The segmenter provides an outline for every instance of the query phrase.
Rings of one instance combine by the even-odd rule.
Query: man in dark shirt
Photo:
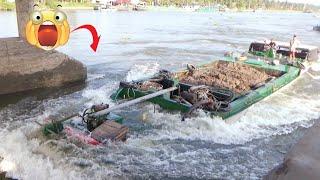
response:
[[[269,44],[270,48],[275,49],[276,45],[276,43],[272,40],[274,39],[271,39]]]

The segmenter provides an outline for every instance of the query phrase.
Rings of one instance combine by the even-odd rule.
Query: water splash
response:
[[[10,132],[6,130],[1,131],[0,134],[1,140],[2,138],[0,149],[0,156],[4,157],[4,160],[2,161],[0,166],[1,170],[7,171],[7,175],[11,177],[28,180],[37,179],[65,179],[67,176],[70,179],[75,179],[80,178],[77,173],[73,170],[63,165],[55,165],[55,163],[47,157],[41,154],[36,153],[40,145],[39,139],[28,139],[26,135],[32,131],[34,131],[36,126],[32,125],[26,125],[26,126],[16,129]]]
[[[127,74],[126,79],[126,81],[130,82],[131,81],[138,80],[140,79],[149,77],[153,75],[159,71],[160,64],[159,66],[159,64],[155,62],[156,63],[148,63],[141,65],[134,65]]]
[[[96,89],[87,89],[83,91],[82,96],[88,100],[86,103],[86,107],[89,107],[96,104],[101,104],[101,103],[113,105],[113,101],[110,98],[111,93],[115,90],[118,85],[118,83],[112,82],[110,83],[108,83],[108,84]]]
[[[156,127],[161,127],[156,129],[147,137],[143,136],[142,138],[152,139],[156,140],[167,139],[203,140],[221,144],[243,144],[251,141],[255,139],[259,139],[277,135],[281,135],[290,133],[297,129],[299,126],[308,127],[312,125],[312,120],[316,119],[320,117],[320,96],[312,91],[307,91],[310,87],[300,84],[306,81],[306,75],[298,81],[275,93],[270,97],[263,100],[253,105],[244,111],[237,121],[230,123],[218,117],[211,117],[203,112],[199,112],[197,116],[186,120],[186,122],[181,122],[181,115],[178,113],[173,114],[165,112],[159,112],[153,113],[153,106],[146,108],[149,115],[149,123]],[[292,88],[296,88],[297,85],[302,85],[303,93],[302,93],[296,89],[297,93],[292,93]]]
[[[105,78],[105,74],[88,74],[87,80],[86,81],[88,82],[99,79]]]

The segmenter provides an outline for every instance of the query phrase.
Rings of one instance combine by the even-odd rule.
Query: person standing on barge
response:
[[[293,60],[295,60],[295,56],[297,45],[298,47],[299,42],[296,35],[294,35],[292,39],[290,41],[290,45],[289,49],[290,47],[289,61],[292,63]]]

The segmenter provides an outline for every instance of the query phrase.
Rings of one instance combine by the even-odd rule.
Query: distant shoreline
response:
[[[147,6],[144,10],[144,11],[159,12],[186,12],[213,13],[235,13],[240,12],[238,13],[245,12],[264,12],[283,13],[291,13],[289,12],[295,13],[299,12],[303,13],[302,11],[294,10],[266,9],[261,9],[256,10],[250,9],[236,10],[232,9],[225,11],[218,11],[214,10],[205,12],[206,11],[192,11],[192,9],[188,9],[180,7],[176,7],[172,6],[171,7],[163,6]],[[63,9],[68,10],[94,10],[94,6],[88,5],[86,6],[63,6],[62,10]],[[15,11],[15,7],[14,6],[10,9],[4,9],[0,7],[0,11],[4,12],[9,11]],[[101,10],[104,11],[104,9]],[[115,9],[117,8],[116,6]]]

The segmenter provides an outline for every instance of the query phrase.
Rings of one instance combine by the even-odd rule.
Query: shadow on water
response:
[[[86,83],[82,83],[76,82],[78,83],[70,83],[70,84],[59,87],[49,88],[42,88],[34,90],[30,90],[28,91],[15,93],[4,95],[0,95],[0,100],[1,98],[0,105],[0,109],[5,107],[10,104],[14,104],[25,98],[29,97],[33,97],[34,99],[32,100],[39,100],[39,101],[50,98],[57,98],[62,96],[65,95],[71,94],[75,92],[83,90],[86,86]]]

